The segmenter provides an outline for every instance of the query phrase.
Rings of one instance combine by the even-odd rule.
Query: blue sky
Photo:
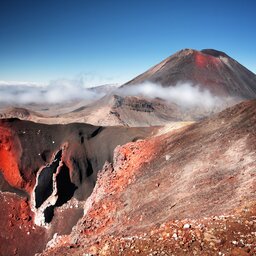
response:
[[[129,80],[179,50],[185,48],[201,49],[208,48],[214,48],[225,52],[255,73],[256,73],[256,1],[252,0],[220,1],[171,1],[160,0],[151,1],[93,0],[89,1],[85,0],[32,0],[1,0],[0,5],[0,81],[29,81],[46,83],[51,80],[66,78],[71,79],[77,79],[83,77],[88,84],[121,83]]]

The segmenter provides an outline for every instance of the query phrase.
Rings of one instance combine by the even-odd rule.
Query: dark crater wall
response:
[[[151,135],[155,128],[139,128],[117,127],[102,127],[85,124],[76,123],[65,125],[48,125],[18,120],[20,119],[5,119],[0,121],[0,125],[3,125],[13,132],[20,143],[20,151],[16,156],[20,174],[24,182],[20,190],[29,192],[35,187],[36,183],[37,172],[40,171],[36,188],[35,189],[35,207],[38,208],[50,197],[53,192],[53,175],[57,174],[56,179],[58,198],[55,207],[61,206],[73,197],[73,196],[79,200],[84,200],[90,195],[96,182],[98,171],[102,169],[103,164],[107,161],[111,162],[113,158],[113,151],[117,145],[122,145],[128,142]],[[51,221],[53,214],[54,208],[45,208],[45,214],[46,220]]]

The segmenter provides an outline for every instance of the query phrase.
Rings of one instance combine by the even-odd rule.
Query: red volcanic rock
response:
[[[95,184],[98,171],[102,168],[105,161],[112,161],[114,147],[151,135],[157,128],[96,127],[91,125],[74,123],[67,125],[47,125],[13,119],[0,120],[0,214],[1,218],[0,225],[1,232],[0,243],[0,252],[4,255],[33,255],[37,252],[42,250],[55,233],[64,235],[70,233],[72,228],[83,214],[83,202],[91,193]],[[39,227],[41,225],[47,227],[47,229]],[[29,243],[33,244],[29,249]]]
[[[131,129],[118,127],[108,128],[99,127],[85,124],[51,125],[40,124],[27,121],[21,121],[17,119],[3,119],[0,123],[0,169],[8,183],[15,187],[24,189],[30,192],[36,181],[36,174],[40,168],[51,162],[55,154],[65,146],[63,157],[64,162],[70,170],[71,179],[78,187],[80,180],[90,176],[96,178],[96,173],[103,165],[106,160],[110,161],[113,155],[113,151],[116,146],[138,138],[142,138],[150,134],[155,129],[151,128],[139,129],[135,128]],[[79,175],[79,169],[83,171]]]
[[[0,126],[0,168],[2,171],[5,178],[8,182],[11,185],[15,187],[22,187],[22,185],[23,181],[19,171],[18,165],[19,151],[19,142],[14,135],[11,130],[4,126]]]
[[[4,174],[0,178],[0,187],[6,189],[0,195],[1,234],[0,247],[4,255],[33,255],[37,252],[42,251],[48,241],[52,238],[43,255],[81,255],[88,253],[95,255],[172,255],[196,255],[229,254],[254,255],[256,251],[255,229],[256,213],[255,204],[256,181],[255,177],[256,145],[256,100],[239,104],[205,120],[180,129],[156,136],[157,128],[96,127],[82,124],[58,125],[45,125],[16,120],[2,120],[1,125],[1,156],[11,155],[17,164],[16,172],[21,176],[21,183],[15,183],[18,188],[28,191],[12,190],[3,182],[8,179],[13,180],[12,176],[7,176],[11,171],[2,159],[0,168]],[[46,230],[33,224],[38,216],[49,229]],[[104,168],[98,172],[105,162]],[[81,200],[87,199],[85,204]]]
[[[31,220],[31,216],[29,204],[27,199],[23,199],[20,203],[20,208],[19,210],[21,218],[23,221],[27,221]]]
[[[255,255],[256,251],[255,224],[256,181],[255,177],[256,145],[256,100],[241,103],[199,123],[146,140],[129,143],[121,147],[116,147],[113,164],[106,164],[104,169],[100,172],[94,191],[85,204],[84,216],[73,229],[68,240],[65,236],[65,245],[60,241],[55,247],[49,248],[42,255],[59,255],[68,254],[79,255],[85,252],[98,255],[191,255],[191,251],[195,255],[239,255]],[[170,156],[167,161],[166,155]]]
[[[195,52],[194,56],[195,60],[195,65],[200,68],[218,68],[219,65],[222,65],[222,63],[220,59],[218,57],[220,56],[213,56],[206,54],[202,51],[203,52]],[[224,57],[228,57],[227,55]]]
[[[125,84],[124,87],[129,87],[129,86],[143,83],[147,81],[160,84],[165,87],[174,86],[180,82],[185,82],[189,81],[196,85],[200,85],[203,89],[207,89],[215,95],[222,96],[234,96],[247,99],[251,99],[256,97],[256,75],[244,67],[236,61],[224,53],[222,52],[211,49],[207,49],[200,51],[189,49],[185,49],[176,53],[137,77]]]

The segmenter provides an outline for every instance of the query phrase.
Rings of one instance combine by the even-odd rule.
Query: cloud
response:
[[[75,78],[77,80],[82,81],[84,86],[87,87],[98,86],[106,84],[110,84],[115,83],[116,79],[113,77],[100,74],[93,72],[82,72],[78,74],[77,74]]]
[[[59,103],[71,101],[76,100],[84,100],[91,101],[96,100],[104,96],[104,92],[95,91],[88,89],[84,84],[82,79],[78,80],[59,79],[52,81],[47,85],[38,84],[34,83],[18,82],[10,82],[0,81],[0,103],[17,104],[42,103]]]
[[[20,105],[33,103],[44,104],[52,104],[69,102],[77,100],[84,100],[90,103],[97,100],[114,89],[104,86],[104,88],[99,87],[95,89],[86,88],[87,86],[84,82],[83,78],[79,79],[65,79],[53,80],[46,85],[26,82],[10,82],[0,81],[0,103],[12,104],[16,104]],[[169,102],[174,103],[184,108],[197,107],[203,107],[209,109],[222,105],[223,102],[229,100],[212,95],[210,92],[199,85],[194,85],[188,82],[182,84],[181,82],[174,86],[166,87],[161,86],[161,85],[148,82],[130,86],[122,87],[113,93],[123,96],[140,96],[152,99],[155,98],[160,98]]]
[[[126,96],[143,96],[149,98],[160,98],[165,100],[171,103],[174,103],[185,108],[194,107],[204,107],[210,109],[222,103],[224,99],[216,96],[212,95],[210,91],[205,89],[201,89],[204,87],[198,85],[194,85],[188,82],[184,83],[179,83],[174,86],[166,87],[156,84],[149,82],[144,83],[130,86],[123,87],[119,89],[119,94]]]

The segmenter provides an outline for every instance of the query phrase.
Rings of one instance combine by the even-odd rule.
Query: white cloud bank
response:
[[[141,84],[124,87],[119,90],[120,94],[124,96],[143,96],[149,98],[160,98],[165,100],[171,103],[174,103],[184,107],[196,107],[196,106],[208,108],[212,108],[222,103],[224,99],[213,95],[209,90],[204,89],[198,85],[194,85],[188,82],[184,83],[178,83],[177,85],[168,87],[164,87],[160,85],[148,82],[146,82]]]
[[[41,103],[50,103],[50,104],[66,102],[74,100],[78,100],[82,99],[86,100],[91,101],[98,99],[104,95],[104,93],[98,92],[93,91],[89,89],[84,85],[83,80],[71,80],[64,79],[60,80],[51,81],[48,85],[42,85],[34,83],[18,82],[8,82],[0,81],[0,103],[18,104]]]
[[[8,82],[0,81],[0,103],[15,104],[27,104],[31,103],[48,104],[63,103],[78,100],[84,100],[90,102],[97,100],[109,92],[102,90],[92,90],[86,87],[82,79],[76,80],[61,79],[63,80],[58,80],[52,81],[47,85],[42,85],[34,83],[16,82]],[[198,85],[195,86],[188,82],[184,83],[178,83],[177,85],[168,87],[163,87],[160,85],[148,82],[145,83],[124,87],[117,90],[113,93],[123,96],[140,96],[148,98],[160,98],[169,102],[174,103],[186,108],[193,107],[203,107],[210,109],[221,105],[225,99],[212,95],[209,91],[204,89]]]

